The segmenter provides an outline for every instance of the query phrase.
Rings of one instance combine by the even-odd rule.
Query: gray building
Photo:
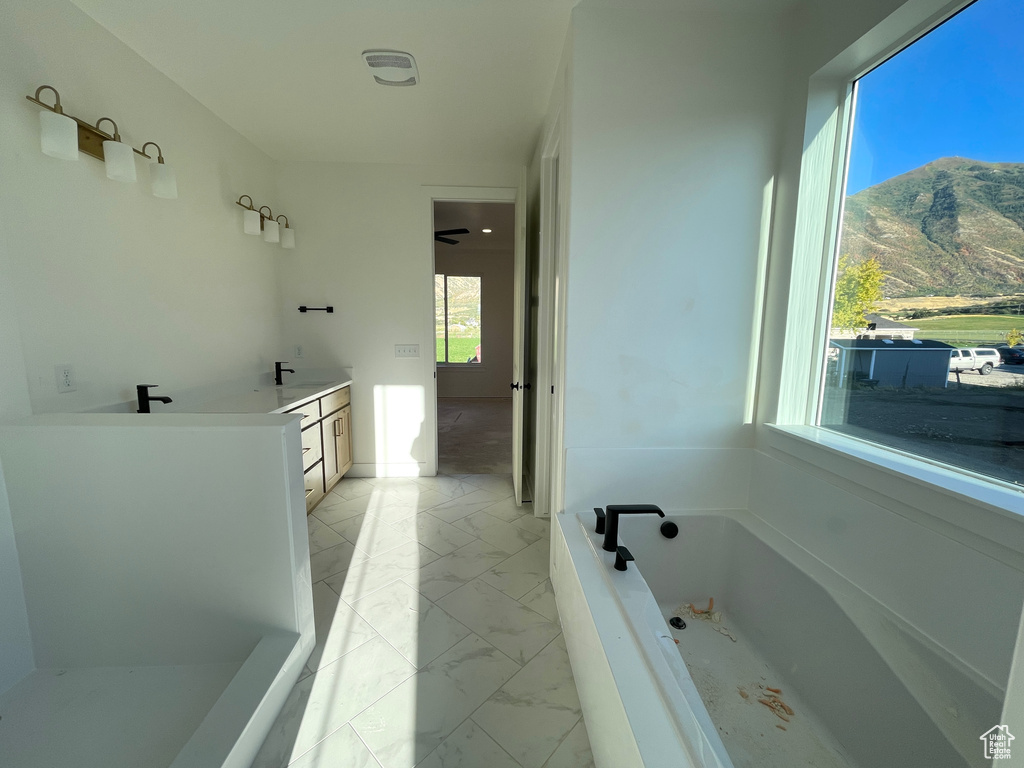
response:
[[[950,355],[953,347],[942,342],[927,340],[864,339],[831,339],[829,348],[836,350],[835,375],[839,382],[869,382],[875,385],[901,388],[921,386],[926,387],[946,387],[948,380]]]

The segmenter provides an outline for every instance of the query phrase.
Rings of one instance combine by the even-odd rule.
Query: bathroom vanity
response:
[[[353,456],[351,422],[351,378],[342,374],[334,380],[310,380],[300,371],[290,383],[280,386],[238,387],[237,391],[222,391],[211,399],[183,404],[179,409],[193,413],[259,413],[296,414],[301,416],[302,456],[305,485],[306,511],[310,512],[339,481],[352,466]]]

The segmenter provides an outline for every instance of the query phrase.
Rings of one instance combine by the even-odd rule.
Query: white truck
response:
[[[989,375],[994,368],[1001,365],[1002,360],[997,350],[992,348],[964,348],[952,350],[949,367],[950,372],[957,372],[973,370],[982,375]]]

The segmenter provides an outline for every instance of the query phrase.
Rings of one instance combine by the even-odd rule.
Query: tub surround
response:
[[[35,670],[0,695],[0,754],[12,755],[19,768],[72,763],[83,768],[128,768],[143,764],[195,768],[241,768],[248,766],[315,645],[309,553],[302,488],[301,443],[299,421],[288,414],[44,414],[0,427],[0,444],[32,640]],[[91,706],[83,713],[79,701],[89,691]],[[134,734],[127,744],[111,734]]]

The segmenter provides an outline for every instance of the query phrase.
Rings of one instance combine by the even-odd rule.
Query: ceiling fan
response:
[[[458,244],[460,242],[445,236],[452,235],[457,235],[468,234],[471,230],[464,228],[460,228],[456,229],[444,230],[434,232],[434,239],[436,241],[452,245]]]

